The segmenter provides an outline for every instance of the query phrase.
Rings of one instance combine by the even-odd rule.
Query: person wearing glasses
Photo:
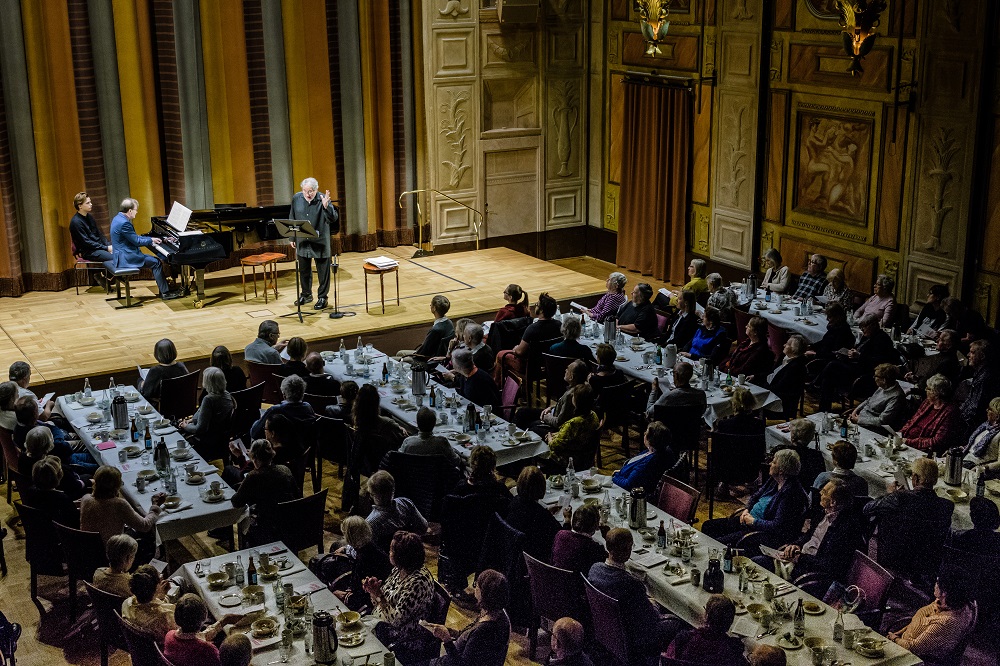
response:
[[[827,285],[826,272],[827,261],[825,257],[819,254],[813,254],[809,260],[806,272],[800,276],[797,288],[792,297],[802,299],[816,298],[822,295]]]

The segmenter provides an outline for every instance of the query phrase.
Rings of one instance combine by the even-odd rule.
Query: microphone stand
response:
[[[404,191],[400,194],[398,200],[399,208],[403,207],[402,201],[404,196],[412,194],[427,192],[433,192],[471,211],[477,215],[479,219],[478,223],[474,222],[473,226],[476,236],[476,250],[479,251],[481,229],[485,223],[485,218],[483,213],[463,202],[439,190],[432,188],[424,188]],[[417,204],[419,243],[420,246],[412,258],[417,258],[434,254],[433,250],[429,251],[422,250],[422,224],[420,221],[421,212],[418,200]],[[488,213],[488,204],[486,208]]]
[[[329,318],[334,319],[339,319],[344,317],[355,316],[357,312],[351,311],[340,311],[338,305],[339,302],[338,291],[339,254],[335,254],[331,268],[333,275],[334,298],[335,302],[334,311],[329,314]]]

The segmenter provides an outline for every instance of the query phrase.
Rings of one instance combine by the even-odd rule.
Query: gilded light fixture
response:
[[[880,21],[880,15],[887,8],[886,0],[838,0],[840,11],[840,24],[843,29],[843,39],[845,51],[852,58],[848,71],[853,76],[864,72],[860,62],[872,50]]]
[[[669,11],[670,0],[635,0],[634,6],[640,17],[639,22],[642,34],[647,44],[646,55],[654,57],[662,52],[658,45],[666,38],[669,26],[667,19]]]

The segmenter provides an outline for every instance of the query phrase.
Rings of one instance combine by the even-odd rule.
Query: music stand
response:
[[[292,241],[296,250],[296,264],[295,268],[296,284],[296,313],[288,313],[280,317],[287,317],[297,315],[300,323],[304,322],[301,310],[301,289],[297,254],[298,244],[300,233],[303,238],[318,238],[318,234],[308,220],[281,220],[275,219],[273,221],[280,235]],[[316,312],[306,312],[307,315],[319,314]]]
[[[329,318],[334,319],[339,319],[344,317],[355,316],[357,312],[351,311],[340,311],[338,305],[338,284],[339,254],[335,254],[331,267],[331,270],[333,274],[333,283],[335,304],[334,311],[329,314]]]

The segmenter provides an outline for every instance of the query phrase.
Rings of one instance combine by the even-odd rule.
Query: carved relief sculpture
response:
[[[732,8],[729,16],[734,20],[747,21],[754,19],[754,14],[749,5],[749,0],[732,0]]]
[[[771,81],[781,81],[782,65],[783,40],[779,38],[773,38],[771,45],[771,61],[769,73],[769,77]]]
[[[609,191],[606,196],[606,200],[604,224],[604,228],[610,230],[617,231],[618,227],[617,214],[617,207],[616,194]]]
[[[935,181],[934,196],[929,205],[932,213],[930,238],[923,243],[923,248],[930,251],[947,252],[941,246],[941,240],[944,222],[954,208],[947,201],[947,195],[951,184],[956,174],[953,165],[954,159],[959,150],[958,144],[954,137],[952,129],[941,127],[931,143],[932,159],[931,168],[927,171],[927,176]]]
[[[466,146],[468,131],[466,127],[466,111],[465,107],[469,97],[469,91],[446,91],[447,100],[441,106],[441,112],[444,117],[441,121],[441,133],[452,151],[450,160],[442,160],[442,164],[449,168],[449,189],[455,189],[459,187],[465,172],[472,166],[466,163],[466,157],[468,150]]]
[[[838,0],[805,0],[806,6],[810,13],[818,18],[832,20],[838,20],[840,16],[840,12]]]
[[[669,22],[667,18],[669,11],[670,0],[635,0],[635,8],[639,15],[639,21],[642,34],[647,43],[647,49],[645,55],[654,57],[662,52],[658,44],[666,38],[669,27]]]
[[[747,178],[747,167],[745,163],[748,153],[746,144],[748,143],[745,134],[747,130],[744,126],[744,119],[747,109],[741,106],[733,118],[733,127],[728,139],[725,143],[726,149],[726,160],[729,173],[729,182],[727,188],[730,207],[739,208],[741,189]]]
[[[438,11],[441,16],[451,16],[452,18],[456,18],[460,15],[468,14],[469,10],[467,6],[463,7],[461,0],[446,0],[444,7]]]
[[[812,112],[801,112],[799,116],[798,157],[795,181],[795,210],[838,219],[860,226],[866,226],[869,195],[873,121],[869,119],[851,119],[824,115]]]
[[[558,173],[559,177],[567,177],[573,174],[569,166],[572,148],[572,135],[578,122],[579,112],[576,86],[573,81],[555,81],[553,85],[553,106],[552,115],[556,130],[556,141],[557,156],[560,163]]]

